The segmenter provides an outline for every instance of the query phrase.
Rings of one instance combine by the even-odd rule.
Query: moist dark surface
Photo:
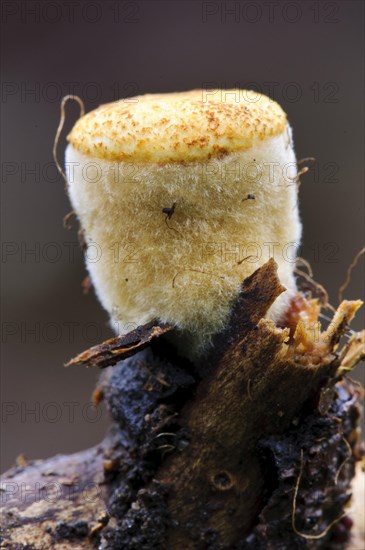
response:
[[[341,381],[332,389],[326,389],[316,405],[309,403],[285,434],[269,436],[257,443],[257,456],[265,481],[265,492],[262,496],[258,520],[233,548],[237,550],[314,548],[343,549],[350,536],[351,521],[346,515],[328,530],[328,526],[340,516],[351,495],[350,484],[354,474],[357,438],[356,428],[360,412],[357,387],[348,381]],[[114,429],[113,442],[105,457],[105,480],[108,488],[107,509],[116,520],[113,527],[107,526],[101,533],[102,548],[131,550],[170,549],[166,540],[166,530],[169,523],[168,505],[168,487],[154,480],[166,456],[189,446],[189,434],[179,427],[177,414],[185,401],[193,395],[199,377],[191,371],[155,354],[150,349],[116,366],[104,389],[106,402],[117,425]],[[195,535],[195,547],[199,549],[222,550],[227,547],[221,545],[218,532],[204,526],[204,515],[209,513],[209,503],[201,502],[200,532]],[[302,463],[302,472],[295,502],[295,533],[292,523],[294,493]],[[327,531],[321,538],[308,538],[322,534]]]

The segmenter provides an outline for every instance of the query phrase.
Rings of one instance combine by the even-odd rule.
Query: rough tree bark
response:
[[[97,399],[103,398],[115,423],[104,441],[91,450],[16,467],[3,476],[3,548],[23,550],[53,548],[151,549],[242,549],[343,548],[348,541],[351,522],[345,509],[350,500],[355,463],[361,456],[357,427],[362,390],[343,376],[364,356],[364,334],[355,334],[339,352],[338,344],[360,303],[343,301],[326,333],[312,332],[317,307],[300,296],[290,316],[290,328],[280,329],[263,317],[282,289],[276,275],[275,263],[270,261],[244,281],[227,329],[216,337],[210,354],[196,366],[179,356],[165,337],[173,328],[154,321],[123,338],[115,338],[76,357],[69,365],[117,366],[105,370],[95,395]]]

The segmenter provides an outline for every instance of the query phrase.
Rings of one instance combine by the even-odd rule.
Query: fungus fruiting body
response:
[[[118,333],[123,333],[124,327],[139,326],[156,318],[179,327],[191,355],[200,354],[209,347],[212,336],[225,326],[233,300],[238,294],[243,280],[273,256],[277,263],[279,277],[286,290],[271,307],[269,316],[276,320],[280,318],[296,289],[293,271],[295,251],[300,242],[301,228],[298,211],[296,178],[297,168],[290,127],[282,109],[271,99],[246,91],[222,94],[215,91],[206,96],[201,89],[190,92],[141,96],[104,105],[80,118],[68,136],[69,144],[65,154],[69,196],[82,226],[88,248],[86,255],[87,267],[100,301],[112,318]]]

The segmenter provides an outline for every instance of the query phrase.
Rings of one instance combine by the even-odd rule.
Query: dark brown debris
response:
[[[120,361],[133,355],[144,348],[155,339],[173,330],[173,326],[168,324],[164,324],[154,320],[146,324],[138,327],[134,330],[125,335],[110,339],[83,352],[68,362],[65,366],[80,366],[104,368],[114,365]]]

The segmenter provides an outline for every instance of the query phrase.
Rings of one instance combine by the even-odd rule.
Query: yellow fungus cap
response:
[[[150,94],[118,101],[104,105],[89,113],[78,120],[68,137],[69,141],[75,149],[84,154],[95,158],[112,161],[167,162],[187,162],[223,156],[228,153],[246,150],[256,142],[280,134],[286,126],[286,115],[278,104],[271,99],[256,92],[244,90],[195,90],[187,92],[164,94]]]

